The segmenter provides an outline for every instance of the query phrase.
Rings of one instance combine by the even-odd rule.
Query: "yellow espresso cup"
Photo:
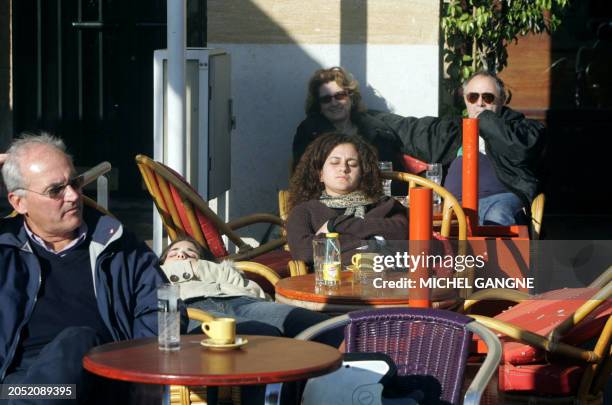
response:
[[[201,327],[203,331],[210,339],[211,343],[216,344],[230,344],[234,343],[236,338],[235,319],[231,318],[216,318],[212,320],[203,322]]]
[[[360,253],[353,255],[351,261],[355,268],[359,270],[363,269],[368,270],[372,270],[374,265],[374,261],[378,254],[376,253]]]

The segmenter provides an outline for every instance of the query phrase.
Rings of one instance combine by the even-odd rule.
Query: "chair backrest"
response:
[[[206,203],[181,175],[170,168],[159,162],[155,161],[144,155],[137,155],[135,159],[146,186],[156,206],[168,235],[173,240],[182,235],[191,236],[203,246],[208,248],[215,257],[227,257],[228,252],[220,235],[226,235],[239,249],[249,247],[231,228],[208,207]]]
[[[410,189],[417,186],[429,188],[440,195],[443,201],[442,210],[442,222],[440,230],[440,234],[444,237],[449,237],[453,218],[453,214],[457,221],[458,229],[458,240],[467,240],[467,226],[465,214],[461,206],[455,197],[447,190],[443,187],[425,178],[413,174],[401,172],[390,171],[388,172],[382,172],[382,178],[408,183]]]
[[[540,239],[543,217],[545,202],[546,198],[544,193],[541,193],[536,196],[532,202],[531,207],[531,216],[530,233],[531,239],[536,240]]]
[[[392,308],[374,311],[360,311],[349,313],[350,322],[345,330],[346,352],[382,352],[390,356],[396,364],[398,376],[420,376],[425,379],[421,382],[435,391],[440,388],[440,400],[458,403],[463,383],[464,372],[467,361],[469,344],[473,335],[465,327],[471,318],[451,312],[422,309],[412,309],[407,311],[402,308]]]
[[[305,330],[296,336],[296,339],[312,340],[332,330],[345,325],[346,352],[379,352],[387,355],[395,362],[399,376],[415,376],[419,383],[428,383],[432,387],[437,386],[439,390],[440,400],[455,404],[461,403],[460,396],[462,389],[470,341],[473,332],[483,338],[487,345],[487,356],[482,364],[464,396],[463,404],[478,404],[486,386],[496,370],[501,356],[501,345],[496,335],[486,328],[462,314],[437,309],[403,308],[384,308],[353,312],[330,319]]]

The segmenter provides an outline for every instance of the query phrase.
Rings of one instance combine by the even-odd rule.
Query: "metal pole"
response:
[[[185,158],[186,150],[186,134],[185,81],[186,15],[186,0],[167,0],[167,25],[168,71],[167,90],[167,121],[168,159],[167,164],[182,175],[186,172]]]

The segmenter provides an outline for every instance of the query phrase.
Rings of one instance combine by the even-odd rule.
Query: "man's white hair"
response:
[[[2,174],[4,182],[8,192],[23,193],[22,188],[27,187],[22,176],[20,164],[23,158],[30,149],[35,146],[42,145],[48,146],[56,149],[63,154],[72,162],[72,158],[66,151],[66,147],[63,141],[59,138],[46,133],[37,134],[27,133],[23,133],[20,137],[14,140],[7,151],[8,156],[2,167]]]

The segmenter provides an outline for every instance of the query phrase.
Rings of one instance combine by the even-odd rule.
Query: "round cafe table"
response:
[[[345,270],[341,275],[342,279],[340,285],[332,288],[315,286],[314,273],[280,279],[275,286],[275,298],[277,302],[288,304],[316,311],[335,313],[345,313],[356,310],[377,307],[407,306],[409,302],[409,290],[402,288],[374,288],[371,282],[367,284],[362,284],[353,280],[353,273]],[[457,304],[460,300],[458,292],[452,289],[433,289],[431,293],[432,308],[449,308]],[[390,281],[407,277],[407,272],[390,272],[385,275],[385,280]]]
[[[84,356],[83,363],[84,368],[95,374],[112,379],[135,382],[168,385],[197,385],[211,387],[233,385],[267,384],[303,380],[333,372],[341,366],[342,360],[341,354],[336,348],[315,342],[276,337],[244,335],[249,342],[240,348],[226,351],[213,351],[200,345],[204,335],[182,335],[181,340],[181,348],[177,351],[159,351],[157,338],[150,338],[116,342],[95,347]]]

